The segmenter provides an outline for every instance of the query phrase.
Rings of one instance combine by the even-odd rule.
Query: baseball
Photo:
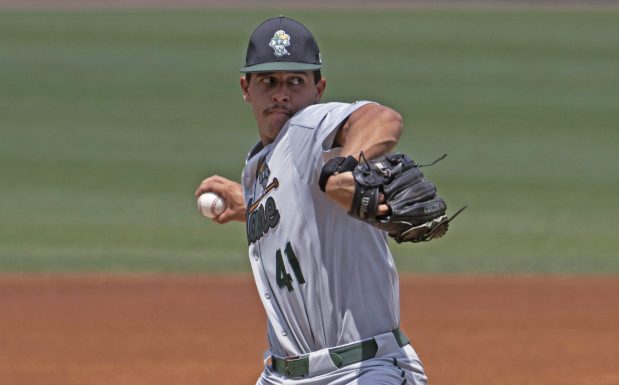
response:
[[[226,205],[222,197],[216,194],[211,192],[207,192],[199,196],[197,203],[199,209],[205,217],[209,218],[213,218],[221,214],[226,209]]]

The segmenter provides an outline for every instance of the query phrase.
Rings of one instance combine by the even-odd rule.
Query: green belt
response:
[[[336,367],[340,368],[349,365],[367,360],[375,357],[378,350],[378,345],[374,338],[373,338],[342,347],[338,347],[329,349],[329,353],[332,360]],[[283,376],[295,378],[304,378],[308,376],[309,372],[309,353],[301,356],[292,358],[284,358],[272,357],[272,369]],[[393,331],[394,336],[397,342],[400,347],[407,345],[410,341],[399,328]]]

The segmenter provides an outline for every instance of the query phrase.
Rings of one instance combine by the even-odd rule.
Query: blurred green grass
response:
[[[258,137],[249,107],[242,102],[237,82],[248,37],[255,26],[274,12],[207,10],[119,10],[113,11],[0,11],[0,272],[130,272],[183,272],[248,270],[243,224],[215,226],[196,212],[193,191],[200,180],[214,173],[238,180],[246,152]],[[470,207],[453,224],[448,238],[422,245],[393,245],[399,269],[420,272],[573,273],[619,273],[618,235],[619,155],[619,12],[499,11],[290,11],[285,14],[303,21],[315,34],[323,51],[324,73],[329,80],[325,101],[371,99],[395,107],[403,114],[407,127],[398,149],[425,163],[446,152],[449,158],[426,170],[453,211],[466,203]]]

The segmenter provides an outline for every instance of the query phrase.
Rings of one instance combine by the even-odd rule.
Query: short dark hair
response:
[[[317,71],[313,71],[314,79],[315,84],[319,84],[318,83],[322,78],[321,70],[315,70]],[[248,83],[250,82],[251,77],[252,73],[245,73],[245,77]]]

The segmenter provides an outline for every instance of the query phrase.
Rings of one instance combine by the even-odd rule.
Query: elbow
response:
[[[393,114],[392,121],[393,129],[393,133],[396,138],[396,140],[399,139],[402,133],[404,128],[404,124],[402,115],[396,111],[392,110],[392,116]]]
[[[384,137],[394,146],[398,141],[403,131],[404,124],[402,115],[396,111],[392,109],[387,107],[383,107],[383,111],[381,111],[381,117],[383,132]]]

